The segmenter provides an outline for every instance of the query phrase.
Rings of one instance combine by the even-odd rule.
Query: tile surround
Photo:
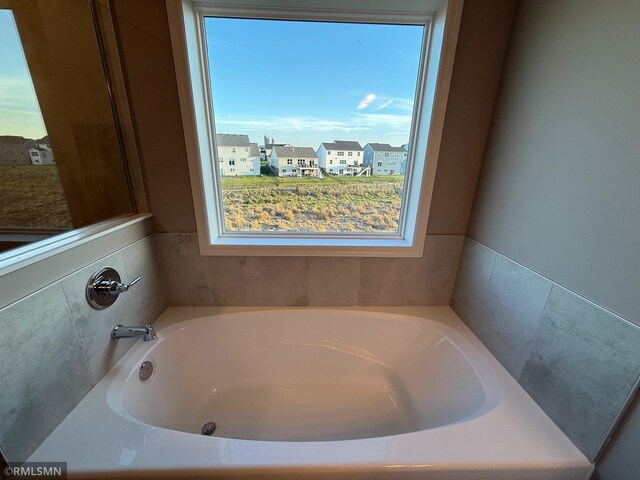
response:
[[[261,305],[272,306],[276,305],[299,306],[309,305],[307,263],[305,257],[228,257],[213,256],[199,258],[208,268],[208,283],[211,289],[212,299],[211,305],[245,305],[256,306]]]
[[[449,305],[463,240],[460,235],[428,235],[425,246],[425,255],[421,258],[258,257],[200,256],[196,234],[162,234],[155,234],[166,282],[169,305],[334,306],[381,305]]]
[[[399,306],[426,305],[449,305],[464,238],[456,235],[428,235],[425,244],[423,258],[363,258],[360,273],[359,304],[364,306],[379,305]]]
[[[633,479],[640,471],[640,455],[637,454],[640,443],[640,395],[636,395],[635,399],[621,424],[601,458],[598,462],[592,480],[622,480]]]
[[[153,259],[153,238],[148,236],[69,275],[15,302],[0,309],[0,400],[0,447],[11,462],[23,462],[78,403],[134,342],[129,339],[113,342],[110,338],[110,329],[117,323],[145,324],[153,321],[166,306],[164,287],[159,276],[160,267]],[[125,281],[132,278],[132,271],[143,278],[127,295],[122,295],[111,308],[100,311],[91,309],[84,298],[86,282],[93,271],[107,265],[116,267]]]
[[[361,258],[353,258],[309,257],[307,261],[308,275],[308,290],[309,304],[317,306],[351,306],[358,305],[359,287],[361,272]]]
[[[129,282],[140,275],[141,281],[136,284],[131,291],[131,298],[134,304],[137,321],[142,325],[153,323],[165,309],[167,305],[164,279],[154,236],[150,235],[130,245],[121,251],[126,271],[126,276]]]
[[[531,352],[520,378],[520,383],[532,397],[590,459],[594,458],[623,406],[640,374],[640,328],[561,287],[554,285],[533,343]]]
[[[168,304],[176,306],[190,306],[211,305],[213,301],[211,285],[209,283],[209,273],[206,263],[199,255],[197,234],[191,233],[156,233],[154,235],[165,283]],[[227,267],[234,272],[234,266],[231,262]]]
[[[481,328],[483,321],[480,311],[480,307],[484,302],[493,269],[497,256],[496,252],[468,238],[465,238],[454,288],[452,295],[451,306],[482,341]]]
[[[574,443],[592,460],[596,457],[640,375],[640,327],[596,305],[481,244],[466,238],[451,304],[456,312]]]
[[[56,283],[25,298],[0,311],[0,383],[3,387],[0,391],[0,443],[9,461],[23,461],[35,449],[89,391],[92,386],[92,379],[60,284]]]
[[[95,383],[104,376],[120,357],[129,349],[136,339],[122,339],[116,342],[108,341],[113,326],[119,323],[125,324],[140,325],[140,319],[131,313],[135,312],[134,296],[136,292],[132,290],[120,296],[114,304],[105,310],[95,310],[88,303],[85,296],[85,290],[88,279],[97,270],[105,266],[110,266],[120,273],[123,282],[129,282],[121,252],[116,252],[62,279],[61,284],[84,352],[93,378]]]
[[[537,326],[552,287],[552,282],[537,274],[498,254],[495,261],[486,292],[486,297],[480,309],[483,320],[478,326],[479,336],[492,353],[501,359],[504,366],[514,378],[518,378],[527,359]]]

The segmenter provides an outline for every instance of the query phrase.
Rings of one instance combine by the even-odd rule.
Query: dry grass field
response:
[[[233,231],[287,231],[328,232],[397,232],[404,177],[400,176],[358,177],[292,178],[262,177],[227,177],[222,180],[226,229]],[[72,224],[66,201],[55,166],[0,166],[0,227],[70,228]]]
[[[58,175],[56,166],[8,166],[0,166],[0,227],[71,228],[72,224],[63,190]]]
[[[320,179],[276,178],[278,177],[253,177],[224,178],[222,183],[225,212],[225,225],[228,230],[237,231],[295,231],[318,232],[397,232],[403,185],[403,176],[359,177],[327,177]]]

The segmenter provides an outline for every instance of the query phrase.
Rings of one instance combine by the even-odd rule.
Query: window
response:
[[[387,152],[385,152],[384,155],[385,157],[389,157],[389,153]]]
[[[347,155],[350,156],[352,156],[353,152],[349,151]]]
[[[230,161],[229,159],[229,165],[235,165],[235,160],[231,159]],[[233,172],[233,169],[232,170]]]
[[[31,151],[31,156],[36,157],[38,156],[38,153],[34,151],[32,153]]]
[[[202,254],[228,254],[421,256],[430,198],[461,8],[460,0],[389,1],[375,0],[375,9],[366,0],[319,1],[301,0],[293,7],[287,0],[271,0],[268,7],[259,0],[243,0],[242,5],[211,1],[171,0],[167,2],[182,109],[187,113],[184,127],[186,142],[198,148],[189,148],[189,164],[194,180],[194,201],[201,206],[197,220]],[[348,187],[337,193],[330,188],[331,176],[319,175],[318,169],[305,169],[285,183],[288,192],[294,192],[290,212],[301,210],[315,194],[340,198],[335,219],[304,223],[309,215],[303,210],[300,221],[289,223],[286,216],[269,215],[275,219],[268,225],[257,225],[246,213],[256,209],[247,195],[209,169],[217,152],[215,134],[242,135],[255,142],[271,134],[276,130],[275,155],[282,158],[281,151],[312,150],[305,158],[312,158],[318,145],[328,142],[360,143],[375,142],[396,146],[412,144],[404,177],[375,180],[353,176],[360,189],[349,182],[337,182]],[[239,75],[233,66],[268,51],[272,59],[298,57],[293,50],[302,46],[312,66],[323,62],[325,55],[334,62],[351,66],[370,55],[384,55],[394,62],[394,70],[378,74],[387,77],[371,79],[367,65],[354,65],[349,75],[322,82],[307,75],[307,69],[274,60],[279,73],[272,81],[259,74]],[[366,204],[358,221],[368,228],[346,229],[342,222],[366,195],[375,203]],[[389,92],[376,89],[389,77],[399,81]],[[359,98],[339,97],[358,90],[344,85],[361,84]],[[326,41],[340,32],[340,48]],[[279,183],[258,177],[254,181],[270,182],[268,189]],[[269,43],[272,38],[287,38],[284,42]],[[264,207],[265,196],[255,195]],[[246,212],[235,209],[249,204]],[[348,148],[337,152],[341,157]],[[371,212],[381,217],[373,220]]]
[[[382,167],[383,163],[384,162],[379,161],[378,163],[377,161],[377,166],[380,167]]]
[[[298,159],[297,162],[298,162],[298,166],[304,166],[305,162],[304,163],[304,159]]]
[[[293,165],[293,159],[287,159],[287,165]]]
[[[240,158],[240,162],[246,162],[246,158]]]
[[[346,163],[346,160],[340,160],[340,164],[343,165],[347,164]]]

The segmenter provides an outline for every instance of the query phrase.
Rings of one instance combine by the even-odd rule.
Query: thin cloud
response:
[[[399,98],[394,98],[394,103],[393,108],[400,110],[411,111],[413,111],[414,102],[413,99]]]
[[[406,128],[408,133],[411,125],[411,115],[391,114],[386,114],[382,113],[376,114],[370,113],[372,114],[357,114],[356,117],[355,122],[365,126],[374,127]]]
[[[366,108],[377,98],[375,94],[369,93],[371,94],[366,95],[359,103],[357,108],[361,110]]]
[[[395,99],[393,98],[392,98],[388,100],[381,105],[377,107],[377,110],[384,109],[390,106],[394,103]]]
[[[272,116],[274,117],[230,118],[222,118],[216,119],[217,130],[220,132],[222,127],[226,130],[234,129],[239,131],[248,130],[281,131],[293,131],[298,132],[302,131],[337,132],[350,132],[364,129],[363,127],[352,122],[341,120],[330,119],[314,117],[300,117]]]
[[[241,132],[245,130],[286,131],[343,132],[361,131],[379,127],[383,127],[396,129],[401,128],[409,130],[411,123],[411,115],[360,113],[341,119],[300,116],[269,116],[244,118],[240,117],[232,118],[216,118],[216,128],[218,132],[227,131]]]

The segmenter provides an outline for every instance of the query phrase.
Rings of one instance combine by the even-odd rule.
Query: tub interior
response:
[[[110,396],[123,414],[150,425],[197,434],[206,422],[216,422],[215,437],[278,441],[327,441],[369,438],[406,433],[442,426],[475,416],[486,400],[483,385],[475,370],[450,337],[433,325],[429,326],[410,317],[332,312],[330,316],[312,312],[279,311],[256,314],[233,314],[188,321],[176,326],[139,360],[151,360],[155,368],[151,379],[142,382],[134,369],[121,383],[112,385]]]

